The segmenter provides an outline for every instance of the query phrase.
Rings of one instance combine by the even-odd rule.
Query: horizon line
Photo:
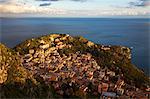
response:
[[[1,16],[0,14],[0,18],[150,18],[150,16],[148,15],[118,15],[104,16]]]

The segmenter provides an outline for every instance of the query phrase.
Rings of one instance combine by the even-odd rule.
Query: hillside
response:
[[[131,63],[131,51],[129,48],[122,46],[107,46],[96,44],[82,37],[74,37],[64,34],[53,34],[31,39],[30,39],[23,42],[18,45],[12,49],[10,49],[1,44],[0,46],[1,50],[1,80],[0,82],[2,86],[3,92],[3,97],[11,97],[12,93],[7,89],[11,88],[15,93],[16,89],[18,91],[12,96],[25,97],[42,97],[49,98],[72,97],[76,98],[80,97],[85,98],[98,97],[107,96],[111,94],[113,98],[114,97],[130,97],[139,96],[136,94],[141,93],[142,97],[144,97],[146,92],[149,87],[150,79],[146,77],[144,73]],[[19,90],[14,87],[14,86],[18,86]],[[29,94],[24,94],[28,92]]]

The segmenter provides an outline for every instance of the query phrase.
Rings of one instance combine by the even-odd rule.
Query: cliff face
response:
[[[1,76],[0,82],[4,87],[4,97],[7,97],[6,90],[5,86],[9,86],[7,82],[24,82],[28,86],[27,80],[30,80],[32,85],[32,90],[29,90],[33,93],[29,95],[21,95],[28,97],[39,97],[43,96],[48,98],[53,97],[84,97],[88,98],[92,96],[93,97],[97,97],[104,94],[103,92],[113,92],[116,96],[120,96],[124,95],[131,89],[137,88],[141,91],[148,86],[149,80],[144,74],[131,63],[131,51],[129,48],[121,46],[107,46],[96,44],[82,37],[72,37],[68,35],[64,34],[53,34],[45,36],[31,39],[24,42],[16,46],[13,50],[6,48],[4,45],[0,44],[1,50]],[[39,87],[40,90],[38,95],[35,94]],[[25,91],[26,89],[24,86],[23,88]],[[48,90],[44,92],[43,94],[43,90]]]

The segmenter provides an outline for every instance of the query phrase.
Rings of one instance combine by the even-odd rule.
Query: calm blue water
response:
[[[80,35],[96,43],[109,45],[121,45],[131,47],[133,47],[132,54],[132,58],[133,58],[132,62],[137,65],[148,73],[150,64],[149,61],[150,56],[149,51],[149,38],[150,34],[149,25],[150,27],[149,19],[121,19],[101,18],[1,18],[1,32],[0,30],[1,36],[1,42],[6,44],[7,46],[12,47],[29,38],[35,37],[51,33],[67,33],[71,35]]]

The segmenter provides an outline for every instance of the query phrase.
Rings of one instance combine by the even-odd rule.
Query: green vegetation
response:
[[[20,61],[19,57],[16,53],[16,52],[11,49],[10,49],[6,47],[2,44],[0,44],[0,67],[1,69],[4,68],[3,71],[6,71],[6,75],[4,76],[2,76],[4,74],[1,74],[2,80],[3,79],[7,79],[0,82],[2,82],[1,87],[1,98],[29,98],[27,97],[36,98],[46,98],[51,96],[53,95],[47,95],[51,93],[50,88],[52,87],[45,85],[46,84],[42,83],[42,79],[40,82],[38,78],[38,84],[34,77],[30,74],[30,72],[25,69],[22,65]]]
[[[30,48],[31,49],[35,49],[35,50],[39,48],[39,46],[41,43],[39,42],[43,41],[46,45],[46,43],[51,44],[51,43],[54,39],[58,37],[63,37],[67,35],[63,34],[59,34],[61,35],[57,34],[53,34],[49,35],[46,35],[41,37],[35,38],[30,39],[23,42],[19,44],[15,47],[14,46],[14,50],[18,52],[22,55],[27,54]]]
[[[5,70],[7,74],[8,72],[8,76],[6,76],[7,80],[6,82],[8,83],[19,82],[25,82],[25,78],[26,79],[28,74],[26,70],[22,65],[18,55],[17,56],[16,52],[11,49],[10,49],[6,47],[2,44],[0,44],[1,54],[0,52],[1,60],[0,64],[1,68],[4,68],[4,72]]]
[[[128,59],[128,57],[131,53],[132,52],[128,52],[128,49],[123,47],[124,46],[112,46],[110,47],[111,49],[107,51],[103,50],[101,50],[102,45],[96,44],[93,46],[88,46],[87,44],[88,40],[80,36],[76,37],[70,37],[66,40],[63,42],[67,45],[69,44],[73,46],[70,48],[64,48],[60,50],[58,50],[60,54],[66,54],[66,55],[70,53],[74,53],[78,51],[79,51],[82,53],[87,53],[87,52],[92,54],[94,58],[100,66],[104,67],[106,66],[111,69],[114,65],[115,66],[119,67],[122,71],[122,72],[126,77],[127,82],[130,83],[130,81],[134,81],[137,86],[139,86],[143,85],[143,87],[145,83],[149,84],[149,78],[145,76],[145,74],[134,66],[135,65],[131,64],[131,59]],[[51,42],[51,39],[49,39],[53,36],[49,35],[47,36],[40,37],[36,39],[28,40],[20,44],[14,48],[17,51],[25,54],[29,49],[33,49],[38,48],[38,47],[40,43],[37,41],[42,40],[43,40],[47,42]],[[66,35],[64,34],[63,34],[59,37],[63,37]],[[30,44],[30,46],[26,46],[28,45],[29,42]],[[116,61],[115,62],[115,63],[112,62]],[[54,39],[56,38],[55,36]],[[138,83],[139,82],[141,83]]]
[[[66,36],[65,34],[57,35],[59,34],[52,34],[54,35],[49,35],[31,39],[21,43],[12,49],[7,48],[4,44],[0,44],[0,68],[4,68],[4,71],[6,71],[6,75],[4,75],[1,86],[2,92],[2,98],[29,98],[27,97],[34,98],[51,98],[55,97],[59,98],[59,97],[55,92],[51,84],[46,85],[42,78],[37,77],[33,75],[26,69],[22,66],[21,61],[20,55],[23,55],[28,54],[29,50],[32,49],[37,50],[41,44],[41,42],[44,44],[50,44],[50,48],[51,47],[55,46],[54,41],[58,38],[62,38]],[[114,71],[119,74],[124,74],[125,76],[125,80],[128,84],[132,84],[132,83],[136,85],[136,87],[140,87],[140,88],[145,86],[145,84],[149,84],[150,86],[150,81],[148,77],[141,71],[135,66],[131,64],[130,53],[131,55],[130,49],[122,46],[105,46],[111,49],[105,50],[102,49],[103,45],[95,44],[93,46],[93,43],[82,37],[69,37],[61,42],[67,45],[71,45],[71,48],[65,47],[63,49],[59,49],[58,51],[60,55],[66,54],[67,55],[71,53],[75,53],[79,51],[81,52],[79,53],[90,53],[94,59],[95,59],[99,66],[104,67],[108,67],[109,69]],[[88,97],[90,98],[92,97],[93,99],[92,93],[89,93]],[[81,92],[80,94],[81,98],[83,95]],[[16,53],[19,52],[19,54]],[[118,68],[120,69],[115,69]]]
[[[145,74],[132,64],[131,63],[131,59],[128,59],[129,55],[131,54],[128,50],[128,49],[121,46],[112,46],[110,50],[106,51],[105,50],[101,50],[102,45],[96,44],[94,44],[96,45],[91,47],[87,46],[87,44],[88,40],[82,37],[74,37],[73,39],[69,40],[65,43],[70,44],[73,46],[70,49],[66,48],[63,49],[59,51],[59,53],[64,54],[74,53],[78,51],[82,52],[80,53],[85,53],[87,52],[92,54],[94,58],[97,62],[99,66],[105,67],[106,66],[111,69],[112,68],[115,66],[119,67],[122,71],[121,73],[125,74],[126,80],[130,85],[131,83],[130,81],[134,81],[132,83],[133,83],[138,87],[144,86],[145,84],[146,83],[150,85],[150,83],[149,79]],[[115,63],[112,62],[116,61],[115,62]]]
[[[54,94],[53,94],[51,90],[52,90],[52,87],[49,85],[44,84],[46,83],[39,82],[38,84],[34,84],[30,79],[26,79],[26,82],[23,84],[19,82],[16,82],[12,84],[13,83],[9,83],[1,85],[1,98],[30,98],[28,97],[33,98],[52,98]]]

